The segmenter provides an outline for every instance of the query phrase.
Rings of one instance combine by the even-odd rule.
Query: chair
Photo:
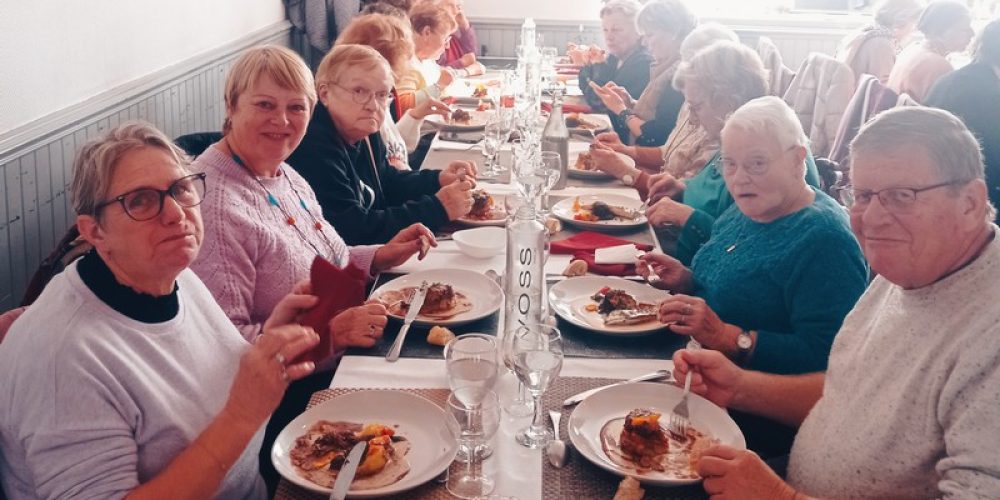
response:
[[[857,88],[842,117],[829,154],[829,159],[838,164],[840,171],[848,171],[850,167],[849,162],[849,145],[864,124],[879,113],[897,105],[899,98],[895,92],[883,84],[873,75],[863,74],[858,81]]]
[[[810,139],[814,156],[829,156],[843,114],[854,93],[855,82],[852,70],[844,64],[825,54],[812,53],[803,63],[784,95],[783,98],[797,114],[803,127]]]
[[[51,279],[60,272],[74,260],[92,250],[92,246],[81,238],[75,225],[72,225],[67,231],[56,247],[41,263],[29,282],[21,302],[20,306],[28,306],[34,302]]]
[[[841,186],[842,174],[839,170],[838,164],[828,158],[822,157],[816,157],[815,162],[820,179],[820,187],[824,192],[840,202],[839,197],[836,192],[836,188]]]
[[[210,145],[221,140],[223,136],[221,132],[202,132],[183,135],[174,140],[175,144],[187,153],[190,157],[196,157],[203,153]]]
[[[784,65],[782,57],[777,47],[769,37],[761,36],[759,38],[756,50],[768,72],[769,94],[780,97],[783,96],[791,82],[795,76],[795,72],[788,67]]]

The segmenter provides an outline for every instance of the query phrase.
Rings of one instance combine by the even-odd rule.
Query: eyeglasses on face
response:
[[[206,173],[197,173],[175,180],[165,191],[153,188],[142,188],[131,191],[97,205],[94,211],[95,215],[106,206],[116,203],[120,203],[126,215],[136,221],[145,221],[157,217],[162,211],[164,204],[165,197],[169,195],[183,208],[198,206],[203,200],[206,188],[205,179]]]
[[[722,171],[725,176],[732,176],[741,166],[748,174],[756,176],[762,175],[768,171],[772,161],[771,159],[757,156],[752,158],[748,162],[741,164],[731,159],[724,157],[720,159],[722,166]],[[786,154],[795,150],[797,146],[792,145],[783,152]]]
[[[391,93],[387,91],[373,91],[364,87],[348,88],[335,82],[325,82],[339,88],[350,94],[355,103],[363,105],[367,103],[374,98],[376,103],[383,107],[388,107],[393,100]]]
[[[874,197],[878,198],[883,207],[890,211],[897,212],[904,212],[912,208],[916,204],[918,194],[924,192],[948,186],[958,185],[968,183],[967,179],[957,181],[948,181],[920,188],[892,187],[879,190],[856,189],[852,186],[845,186],[838,189],[840,199],[849,209],[868,207]]]

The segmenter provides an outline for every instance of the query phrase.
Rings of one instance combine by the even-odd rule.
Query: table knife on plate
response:
[[[355,445],[347,456],[344,463],[337,476],[331,491],[330,500],[344,500],[346,497],[355,476],[358,468],[364,457],[367,446],[367,441],[361,441]]]
[[[394,342],[386,355],[386,360],[390,362],[394,362],[398,360],[402,346],[404,340],[412,323],[418,314],[425,300],[426,295],[429,286],[427,281],[423,281],[420,287],[414,293],[409,305],[408,310],[404,318],[404,322]]]
[[[624,384],[661,379],[672,379],[672,372],[669,370],[660,370],[627,380],[594,388],[577,394],[568,398],[563,402],[563,406],[570,406],[579,403],[588,397],[601,390],[607,388]]]

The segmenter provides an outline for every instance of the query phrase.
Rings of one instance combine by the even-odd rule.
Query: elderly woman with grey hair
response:
[[[312,362],[290,362],[320,340],[313,331],[290,322],[302,309],[315,305],[315,296],[289,295],[274,309],[257,344],[248,344],[189,267],[199,253],[203,232],[199,208],[205,189],[205,174],[191,174],[180,151],[160,132],[146,123],[128,123],[83,147],[75,162],[72,196],[80,233],[95,249],[54,278],[30,309],[15,323],[0,350],[0,474],[10,499],[87,497],[264,498],[266,493],[258,471],[257,453],[265,424],[291,381],[305,376],[314,370]]]
[[[1000,244],[985,186],[983,164],[976,139],[957,118],[940,109],[905,107],[883,112],[862,129],[851,145],[852,185],[844,191],[853,230],[877,277],[845,320],[831,350],[828,372],[786,377],[741,369],[714,351],[678,351],[673,362],[681,380],[692,375],[692,390],[721,406],[746,411],[799,427],[788,465],[787,484],[752,453],[718,445],[705,451],[698,468],[706,491],[712,496],[748,498],[994,498],[1000,490],[1000,414],[996,390],[1000,383],[1000,311],[995,304],[1000,291]]]
[[[929,3],[921,14],[916,27],[926,38],[920,43],[912,44],[901,52],[888,78],[887,86],[898,94],[906,93],[918,102],[924,101],[934,83],[942,76],[951,72],[954,68],[947,58],[949,54],[965,50],[974,35],[971,25],[972,15],[965,3],[954,0],[939,0]]]
[[[807,139],[795,114],[781,99],[771,96],[752,100],[731,114],[721,132],[722,147],[718,167],[735,205],[719,216],[710,240],[697,252],[689,269],[670,256],[649,254],[643,258],[661,278],[659,284],[675,293],[660,304],[660,319],[672,332],[695,339],[708,349],[717,350],[743,366],[771,373],[806,373],[824,370],[831,344],[844,318],[867,286],[867,269],[858,244],[851,234],[845,212],[835,200],[805,182]],[[772,432],[749,425],[745,428],[751,447],[770,453],[781,453],[780,443],[790,444],[791,432]]]
[[[903,43],[914,30],[924,4],[921,0],[883,0],[874,8],[874,23],[864,27],[846,37],[837,54],[837,59],[846,64],[853,70],[856,79],[863,74],[871,74],[883,83],[887,82]]]

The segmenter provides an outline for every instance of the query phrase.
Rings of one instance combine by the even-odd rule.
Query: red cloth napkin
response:
[[[588,105],[583,104],[563,103],[563,113],[592,113],[593,111]],[[552,107],[550,102],[542,102],[541,107],[542,111],[547,112],[551,112]]]
[[[312,361],[317,363],[333,354],[328,326],[331,319],[344,310],[364,303],[367,278],[365,271],[351,264],[342,270],[318,255],[313,261],[310,272],[311,293],[319,298],[318,303],[303,315],[301,324],[312,328],[321,337],[318,345],[297,358],[295,362]]]
[[[555,254],[570,254],[575,259],[584,260],[588,265],[588,271],[597,274],[612,276],[628,276],[636,274],[634,264],[595,264],[595,258],[594,251],[599,248],[604,248],[633,243],[638,250],[649,251],[653,249],[652,245],[635,243],[631,241],[591,231],[584,231],[568,238],[550,243],[550,253]]]

